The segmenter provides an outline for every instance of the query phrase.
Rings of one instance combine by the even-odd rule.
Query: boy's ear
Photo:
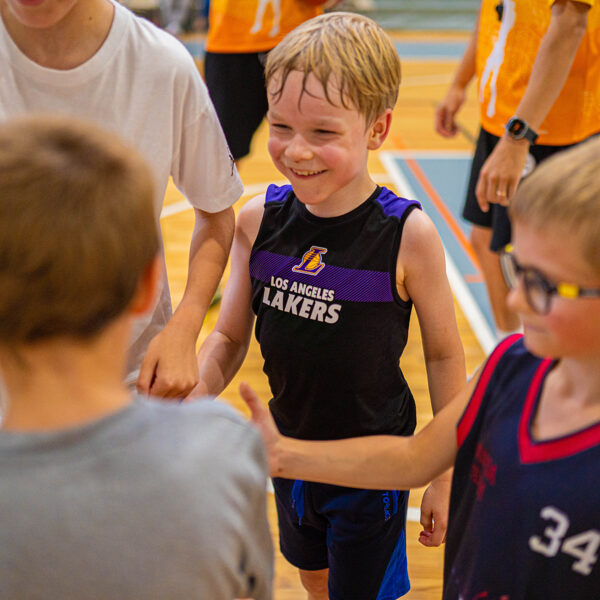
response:
[[[130,304],[130,313],[135,316],[140,316],[150,311],[154,304],[158,293],[159,284],[161,273],[162,263],[158,254],[147,266],[144,270],[138,283],[137,289]]]
[[[378,117],[375,120],[369,127],[369,133],[368,150],[376,150],[381,146],[389,134],[391,126],[392,115],[392,111],[389,107]]]

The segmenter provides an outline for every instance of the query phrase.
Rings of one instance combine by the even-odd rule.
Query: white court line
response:
[[[192,207],[187,200],[182,200],[163,207],[161,214],[161,218],[168,217],[188,210],[192,210]],[[283,180],[275,182],[252,184],[245,186],[241,197],[252,196],[265,192],[269,184],[273,183],[278,186],[280,186],[290,183],[286,180]],[[370,175],[374,181],[379,184],[392,182],[390,178],[386,173]]]
[[[164,207],[161,213],[161,218],[171,216],[193,208],[187,200],[183,200]],[[252,196],[265,192],[269,184],[260,183],[258,184],[253,184],[245,186],[241,197]],[[284,185],[289,182],[283,180],[278,182],[273,182],[279,186]]]
[[[444,246],[446,261],[446,271],[451,288],[461,308],[486,354],[490,352],[496,345],[495,338],[480,309],[466,285],[456,266]],[[401,154],[397,152],[382,152],[379,157],[391,176],[392,180],[401,194],[408,198],[419,199],[394,160]],[[412,153],[404,152],[403,156],[417,157],[419,153]]]
[[[420,522],[420,518],[421,512],[420,508],[412,507],[408,507],[407,512],[407,520],[413,522]]]

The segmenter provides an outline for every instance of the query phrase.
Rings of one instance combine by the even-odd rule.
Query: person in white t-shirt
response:
[[[117,132],[141,152],[151,165],[154,177],[156,216],[160,213],[169,176],[193,206],[196,220],[191,245],[187,285],[181,302],[173,315],[163,258],[163,288],[152,315],[137,324],[132,339],[125,381],[145,393],[163,397],[185,397],[198,382],[195,346],[205,315],[227,260],[234,229],[233,203],[239,198],[243,189],[217,118],[203,82],[190,55],[176,39],[111,0],[0,0],[0,121],[25,113],[46,112],[65,114],[90,120],[107,130]]]

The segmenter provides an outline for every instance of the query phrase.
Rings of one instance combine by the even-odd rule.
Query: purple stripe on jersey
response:
[[[376,202],[380,204],[384,212],[388,216],[394,216],[401,219],[408,208],[412,206],[415,206],[420,209],[422,208],[419,202],[413,200],[409,200],[397,196],[387,188],[382,188],[382,191],[376,199]]]
[[[278,277],[324,289],[333,290],[335,295],[335,300],[342,301],[367,302],[392,302],[394,298],[391,287],[391,280],[389,272],[351,269],[327,264],[316,276],[292,271],[292,266],[302,265],[302,258],[286,256],[265,251],[252,251],[250,262],[250,274],[252,278],[269,283],[272,277]]]

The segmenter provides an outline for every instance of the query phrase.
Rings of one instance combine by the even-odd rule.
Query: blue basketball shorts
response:
[[[408,492],[363,490],[274,477],[273,481],[277,509],[281,552],[291,564],[303,570],[329,569],[329,600],[395,600],[410,590],[406,560],[405,530]]]

